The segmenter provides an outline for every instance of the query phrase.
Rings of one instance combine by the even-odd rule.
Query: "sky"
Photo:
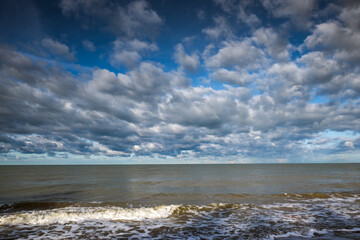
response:
[[[109,0],[62,0],[58,1],[36,0],[0,1],[0,164],[143,164],[202,163],[302,163],[325,162],[360,162],[360,1],[282,0],[227,0],[198,0],[194,1],[154,0],[117,1]]]

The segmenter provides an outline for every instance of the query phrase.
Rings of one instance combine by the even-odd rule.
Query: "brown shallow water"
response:
[[[122,165],[110,166],[0,166],[0,173],[0,199],[0,239],[126,239],[130,238],[175,239],[360,239],[360,164],[306,164],[252,165],[176,165],[126,166]]]

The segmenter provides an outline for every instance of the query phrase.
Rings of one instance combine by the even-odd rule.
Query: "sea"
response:
[[[0,239],[360,239],[360,164],[219,164],[207,165],[203,164],[183,165],[83,165],[51,166],[0,166]]]

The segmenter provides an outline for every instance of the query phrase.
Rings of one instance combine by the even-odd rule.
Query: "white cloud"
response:
[[[189,55],[186,53],[182,44],[178,44],[177,46],[176,44],[174,56],[176,62],[185,70],[189,72],[194,72],[198,69],[200,64],[199,57],[196,53],[191,53],[193,54]]]
[[[141,57],[139,53],[135,51],[130,51],[125,50],[118,52],[114,52],[111,56],[110,61],[111,65],[115,66],[119,66],[123,65],[129,68],[136,66],[136,64],[140,61]]]
[[[344,144],[345,147],[354,148],[354,145],[352,141],[345,141]]]
[[[122,40],[118,39],[113,42],[113,49],[110,55],[110,61],[111,65],[116,67],[125,66],[128,68],[132,68],[136,66],[142,58],[141,54],[151,51],[155,51],[159,49],[156,44],[138,40],[139,39],[127,40]]]
[[[260,49],[252,45],[251,40],[243,40],[245,41],[237,42],[233,41],[229,42],[224,42],[224,47],[219,49],[218,53],[205,59],[205,63],[207,67],[214,68],[227,67],[231,68],[232,67],[237,66],[244,69],[250,70],[254,70],[265,66],[266,60],[264,52]]]
[[[212,72],[211,77],[217,81],[237,85],[244,85],[248,84],[251,80],[252,79],[250,75],[246,73],[242,72],[228,70],[224,68],[219,68],[221,69],[217,69],[213,74]]]
[[[263,1],[272,15],[258,17],[271,20],[263,26],[255,29],[260,20],[252,12],[251,1],[218,1],[223,8],[218,12],[226,16],[215,18],[213,27],[203,29],[203,33],[209,37],[201,43],[202,34],[187,38],[180,36],[174,52],[173,46],[161,46],[160,52],[154,37],[163,21],[146,1],[132,1],[123,5],[115,1],[103,1],[63,0],[62,5],[64,13],[87,26],[104,25],[104,29],[113,31],[115,40],[110,43],[111,50],[103,55],[118,71],[107,69],[99,61],[100,68],[88,69],[79,64],[65,63],[34,56],[19,45],[19,50],[0,44],[0,107],[1,111],[0,128],[0,152],[7,154],[15,153],[50,154],[60,153],[93,156],[131,156],[162,157],[174,160],[175,156],[214,161],[220,158],[233,159],[272,159],[279,162],[337,153],[359,153],[360,109],[359,27],[358,21],[359,7],[355,4],[336,7],[339,15],[314,18],[319,23],[306,31],[302,31],[311,24],[315,2],[305,1],[299,12],[299,16],[289,15],[295,12],[299,3],[292,1]],[[41,42],[42,48],[57,58],[72,58],[74,54],[68,46],[51,38],[44,38]],[[273,21],[272,16],[289,19],[302,30],[293,28],[288,32],[290,24],[279,19]],[[292,51],[298,46],[289,44],[288,38],[293,42],[304,38],[301,52]],[[90,51],[96,50],[94,44],[85,40],[82,46]],[[198,72],[192,79],[187,78],[185,71]],[[174,67],[168,57],[173,57],[180,67]],[[199,83],[198,79],[207,79],[206,85]],[[199,49],[189,51],[190,46]],[[290,35],[295,32],[295,39]],[[223,42],[217,41],[224,37]]]

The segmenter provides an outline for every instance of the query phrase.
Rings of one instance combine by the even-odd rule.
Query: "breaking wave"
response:
[[[48,209],[18,210],[25,205],[18,204],[12,212],[4,211],[0,214],[0,238],[15,239],[19,238],[26,239],[35,239],[84,238],[88,239],[111,238],[192,239],[273,239],[332,238],[353,239],[360,238],[360,200],[358,194],[284,194],[275,196],[271,201],[263,204],[245,203],[217,203],[201,205],[165,205],[153,207],[131,207],[105,206],[101,203],[92,203],[87,206],[71,206],[60,204],[50,206],[64,206]]]
[[[5,225],[21,225],[25,224],[36,225],[42,225],[58,223],[63,224],[68,222],[91,221],[105,220],[108,221],[141,221],[147,219],[154,219],[165,218],[172,214],[179,206],[171,205],[169,206],[160,206],[152,208],[134,208],[104,207],[70,207],[48,210],[42,210],[27,212],[23,212],[6,215],[0,217],[0,224]]]

